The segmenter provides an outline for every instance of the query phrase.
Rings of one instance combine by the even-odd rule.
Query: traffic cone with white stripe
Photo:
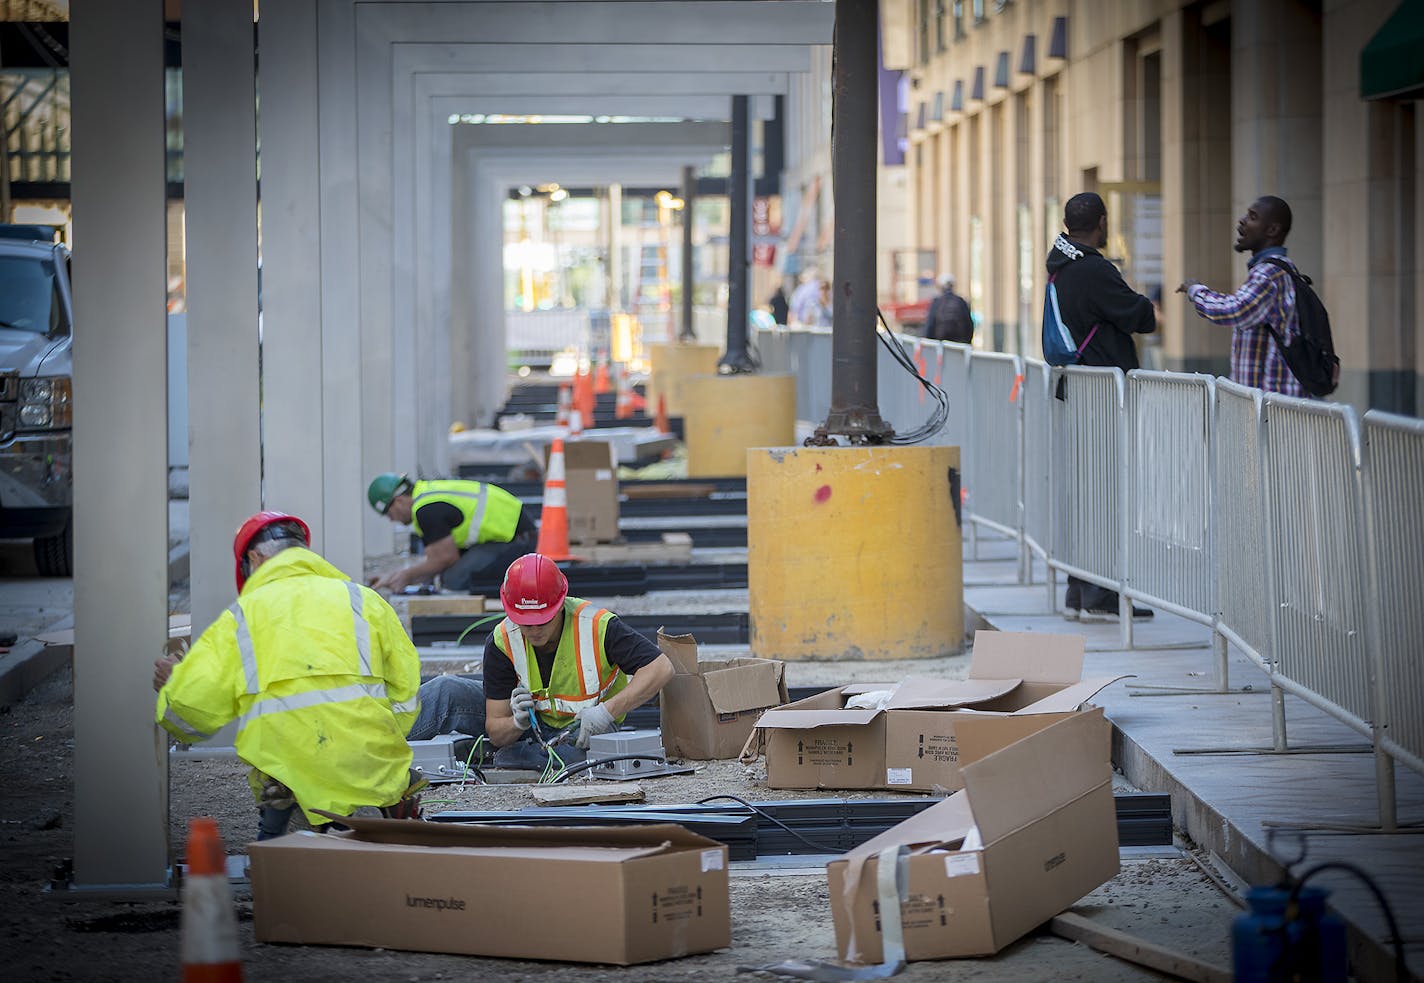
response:
[[[632,402],[632,390],[629,380],[627,363],[620,363],[617,372],[617,382],[615,408],[615,418],[620,420],[631,418],[634,414]]]
[[[593,382],[593,392],[595,396],[607,393],[611,391],[608,360],[606,356],[599,356]]]
[[[566,383],[559,386],[555,422],[555,426],[567,426],[570,421],[570,413],[572,402],[572,387]]]
[[[655,425],[658,432],[666,434],[671,432],[668,420],[666,400],[665,394],[658,393],[657,408],[655,419]]]
[[[187,876],[182,888],[181,945],[184,983],[240,983],[243,978],[238,941],[237,920],[226,869],[225,850],[214,819],[210,817],[195,817],[190,820],[187,847]]]
[[[569,535],[566,480],[563,439],[557,437],[552,441],[546,477],[536,552],[555,560],[569,559]]]

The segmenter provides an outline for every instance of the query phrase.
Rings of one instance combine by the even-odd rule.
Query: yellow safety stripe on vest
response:
[[[574,654],[579,668],[584,692],[579,694],[549,694],[535,699],[536,711],[572,716],[585,707],[601,701],[617,681],[619,670],[610,663],[607,680],[600,679],[597,625],[605,609],[593,608],[592,602],[584,601],[573,611],[574,625]],[[496,634],[503,637],[505,654],[513,664],[519,681],[526,689],[535,690],[530,680],[529,666],[530,654],[518,626],[506,620],[497,627]],[[521,652],[524,658],[515,658],[514,652]]]
[[[327,689],[310,691],[287,697],[270,697],[257,703],[237,720],[239,733],[251,722],[263,716],[300,709],[305,709],[324,704],[344,703],[363,698],[385,700],[387,696],[384,683],[362,683]]]
[[[199,731],[195,729],[183,719],[170,706],[165,708],[164,721],[169,724],[176,730],[181,733],[183,737],[188,739],[186,743],[195,743],[210,738],[212,734]]]
[[[427,499],[451,497],[455,498],[474,499],[476,502],[474,514],[469,523],[466,535],[467,542],[455,544],[463,549],[478,540],[479,531],[482,527],[488,501],[488,486],[484,483],[479,483],[479,492],[472,493],[455,490],[443,490],[427,492],[414,500],[412,507],[412,515],[418,510]]]
[[[514,666],[520,685],[532,691],[536,688],[531,685],[528,667],[528,655],[522,635],[517,626],[505,621],[498,625],[496,631],[503,636],[505,644],[505,653]],[[516,658],[513,653],[520,652],[525,658]]]
[[[255,653],[249,629],[240,603],[235,602],[228,610],[233,614],[236,622],[236,644],[241,657],[246,685],[246,692],[251,695],[259,693],[261,688]]]
[[[370,627],[364,619],[364,597],[359,585],[348,580],[346,584],[351,600],[351,605],[354,616],[354,631],[360,665],[360,676],[371,676],[371,654]]]
[[[598,668],[595,628],[598,609],[594,609],[592,616],[584,614],[592,607],[591,602],[585,601],[574,610],[574,636],[575,654],[583,681],[583,695],[598,694],[601,689],[601,681]]]

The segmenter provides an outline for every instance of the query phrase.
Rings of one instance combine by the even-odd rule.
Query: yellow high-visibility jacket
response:
[[[187,744],[203,740],[234,719],[238,721],[236,753],[255,770],[248,778],[256,797],[267,775],[289,787],[312,824],[328,823],[314,808],[349,816],[357,807],[394,805],[408,788],[412,751],[405,738],[418,713],[419,656],[391,606],[371,589],[355,584],[325,559],[305,548],[289,548],[262,562],[245,584],[238,599],[198,639],[158,694],[156,721]]]

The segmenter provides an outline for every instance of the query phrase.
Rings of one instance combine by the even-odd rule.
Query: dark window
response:
[[[21,256],[0,256],[0,330],[8,329],[43,335],[52,332],[57,327],[60,308],[54,261]]]

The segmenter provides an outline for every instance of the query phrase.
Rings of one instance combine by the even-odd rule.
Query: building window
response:
[[[955,41],[965,38],[964,21],[964,0],[952,0],[951,7]]]
[[[930,59],[930,19],[931,7],[935,0],[917,0],[917,40],[918,60],[920,64],[927,64]]]
[[[946,0],[935,0],[935,21],[936,51],[942,53],[947,50],[946,27]]]
[[[986,9],[985,0],[973,0],[972,5],[974,23],[977,25],[983,23],[986,18]]]

